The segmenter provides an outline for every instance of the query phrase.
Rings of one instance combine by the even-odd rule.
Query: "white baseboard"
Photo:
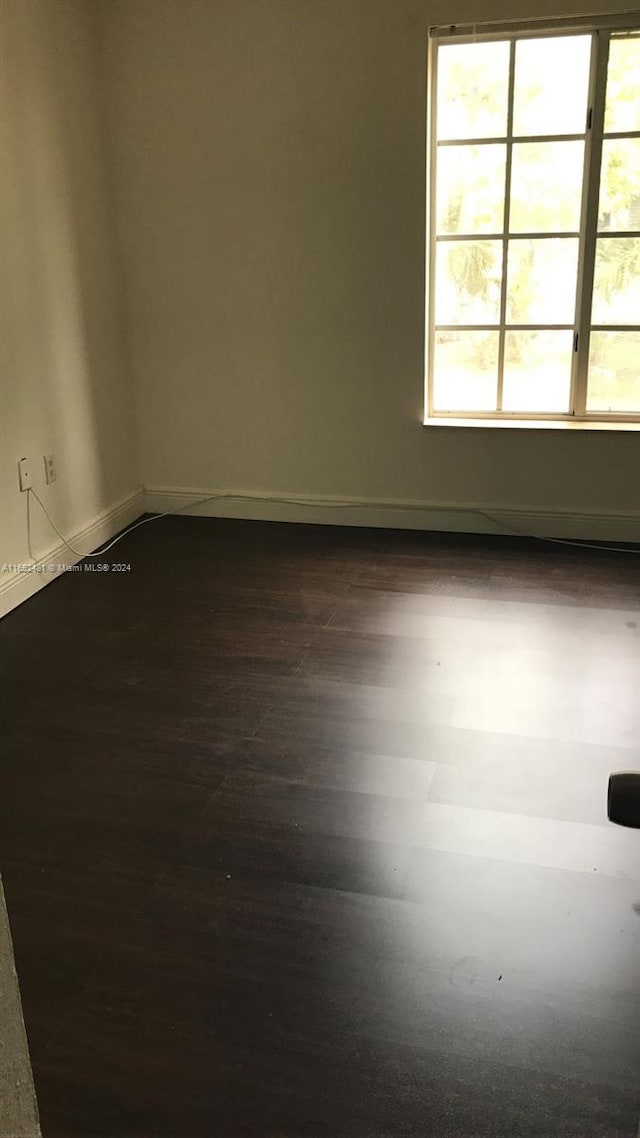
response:
[[[0,565],[0,618],[81,560],[71,552],[59,541],[30,565],[15,569],[10,565]],[[144,492],[141,488],[94,517],[84,526],[68,536],[67,540],[84,555],[93,551],[139,517],[145,510]]]
[[[139,517],[144,512],[179,512],[183,515],[365,527],[524,536],[574,540],[640,543],[640,514],[627,514],[550,511],[493,504],[470,503],[464,506],[413,500],[362,499],[243,491],[166,487],[150,487],[137,491],[96,516],[67,539],[85,556]],[[59,543],[51,547],[30,569],[18,570],[0,564],[0,618],[80,560]]]
[[[179,512],[185,515],[352,526],[527,536],[553,538],[640,543],[640,514],[626,514],[554,511],[480,503],[461,505],[411,500],[357,499],[276,493],[155,486],[146,488],[145,505],[149,512]]]

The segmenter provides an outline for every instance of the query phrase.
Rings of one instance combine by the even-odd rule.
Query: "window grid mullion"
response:
[[[455,324],[439,323],[435,326],[437,331],[450,332],[477,331],[500,331],[500,325],[496,323],[468,324]],[[534,331],[557,330],[574,331],[574,324],[525,323],[515,324],[509,323],[509,330],[518,331]]]
[[[508,236],[510,217],[510,209],[513,133],[513,112],[515,69],[515,39],[511,38],[510,45],[508,87],[506,155],[505,174],[505,194],[503,218],[503,234],[502,269],[499,326],[498,378],[497,387],[496,408],[498,412],[502,411],[504,370],[506,305],[507,299],[507,272]]]
[[[587,137],[585,158],[583,192],[583,212],[581,222],[581,229],[583,236],[580,262],[578,271],[576,327],[578,347],[576,354],[572,390],[571,410],[575,416],[582,417],[586,412],[591,311],[594,276],[602,149],[610,32],[605,30],[594,33],[594,41],[592,61],[592,81],[590,89],[591,127]]]
[[[640,230],[597,230],[596,234],[597,240],[618,239],[629,239],[627,238],[637,239],[640,235]]]
[[[472,145],[477,147],[499,144],[504,144],[507,140],[505,136],[490,136],[485,138],[469,137],[465,138],[443,139],[437,141],[437,149],[450,149]],[[581,141],[584,137],[584,131],[575,133],[518,135],[512,137],[511,141],[515,143],[524,143],[566,141]],[[636,136],[639,132],[627,132],[619,137],[629,137]]]
[[[439,44],[431,43],[428,62],[430,77],[428,108],[429,114],[429,139],[427,176],[428,198],[427,222],[429,239],[428,245],[427,324],[426,350],[427,354],[427,405],[428,415],[432,416],[434,411],[433,400],[435,334],[435,292],[436,210],[437,160],[437,139],[436,135],[437,115],[437,77]]]
[[[509,234],[509,241],[526,240],[580,238],[580,231],[574,231],[547,231],[513,232]],[[436,243],[449,243],[469,241],[477,242],[481,241],[502,240],[505,232],[490,233],[479,232],[477,233],[447,234],[437,235],[435,239]],[[636,232],[611,231],[611,236],[633,236],[640,235],[640,231]],[[609,236],[608,232],[604,236]]]
[[[635,130],[633,131],[612,131],[604,132],[604,138],[607,140],[617,140],[634,139],[640,137],[640,130]]]

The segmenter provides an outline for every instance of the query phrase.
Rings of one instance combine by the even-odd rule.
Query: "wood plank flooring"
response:
[[[0,857],[44,1138],[636,1138],[640,1116],[640,832],[613,827],[606,821],[606,782],[612,769],[640,769],[640,558],[518,540],[169,517],[134,531],[105,560],[131,563],[130,574],[68,573],[0,623],[2,714]]]

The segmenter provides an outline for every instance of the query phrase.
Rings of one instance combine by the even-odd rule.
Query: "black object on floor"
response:
[[[640,772],[617,772],[609,776],[607,810],[610,821],[627,827],[640,828]]]

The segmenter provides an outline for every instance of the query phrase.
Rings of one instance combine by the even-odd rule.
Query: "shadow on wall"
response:
[[[1,283],[4,354],[2,383],[6,437],[0,493],[14,522],[12,547],[24,543],[24,503],[15,492],[15,460],[21,453],[31,456],[37,489],[44,483],[41,455],[54,451],[58,467],[58,483],[46,488],[46,500],[60,528],[69,533],[114,499],[114,486],[109,484],[110,432],[114,427],[113,354],[122,334],[108,293],[111,228],[93,86],[91,29],[88,8],[71,0],[51,4],[44,0],[8,0],[0,18],[6,51],[0,82],[3,163],[1,224],[4,231],[4,278]],[[32,511],[35,553],[43,553],[58,541],[36,506]]]

